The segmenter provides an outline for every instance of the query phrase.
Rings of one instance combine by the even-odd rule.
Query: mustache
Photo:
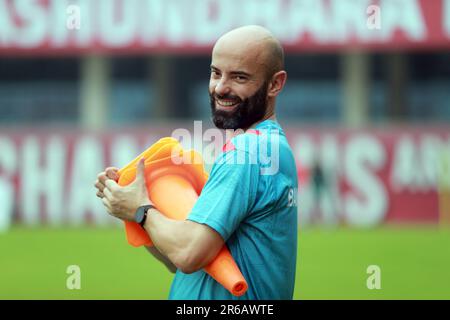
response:
[[[239,102],[242,102],[242,99],[237,96],[229,94],[224,95],[214,94],[213,93],[213,98],[215,99],[219,99],[223,100],[224,99],[231,100],[235,100]]]

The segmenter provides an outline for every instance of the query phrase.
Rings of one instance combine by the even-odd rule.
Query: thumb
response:
[[[136,178],[137,181],[145,181],[145,158],[141,158],[138,163],[137,167]]]

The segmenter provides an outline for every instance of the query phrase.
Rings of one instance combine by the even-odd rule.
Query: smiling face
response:
[[[213,121],[216,127],[223,129],[241,129],[246,130],[256,123],[269,118],[274,118],[275,99],[284,86],[288,75],[284,70],[284,53],[281,45],[266,28],[258,26],[245,26],[233,30],[222,36],[215,45],[212,54],[211,73],[209,89]]]
[[[264,49],[264,43],[259,40],[254,40],[243,34],[236,36],[226,36],[220,39],[215,45],[212,56],[211,71],[209,89],[213,121],[216,127],[223,129],[246,129],[255,123],[263,119],[270,111],[268,108],[268,93],[269,79],[267,69],[266,58],[267,54]]]
[[[268,84],[266,80],[261,86],[253,95],[244,99],[243,97],[229,93],[221,95],[215,92],[210,92],[210,103],[213,117],[213,121],[216,127],[222,129],[246,129],[250,127],[255,123],[263,119],[268,114],[267,91]]]

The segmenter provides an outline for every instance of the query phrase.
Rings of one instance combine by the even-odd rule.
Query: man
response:
[[[222,154],[216,159],[208,180],[195,206],[185,221],[176,221],[167,218],[155,209],[149,209],[143,226],[155,245],[151,252],[172,270],[177,269],[170,293],[170,299],[236,299],[231,294],[206,273],[202,269],[212,261],[225,243],[248,283],[248,291],[240,299],[292,299],[295,279],[297,244],[297,211],[293,196],[297,189],[297,175],[294,158],[285,136],[275,117],[275,100],[286,82],[287,74],[284,70],[284,54],[280,43],[264,28],[257,26],[247,26],[230,31],[219,39],[213,48],[209,91],[214,125],[221,129],[241,129],[242,133],[234,136],[226,145]],[[144,167],[142,159],[138,165],[136,180],[127,187],[117,186],[117,168],[109,168],[100,174],[96,182],[97,194],[102,200],[108,212],[117,218],[134,221],[138,207],[149,204],[144,182]],[[264,171],[266,161],[262,161],[259,150],[268,150],[266,143],[271,143],[272,161],[280,161],[273,172]],[[236,164],[235,158],[246,160]]]

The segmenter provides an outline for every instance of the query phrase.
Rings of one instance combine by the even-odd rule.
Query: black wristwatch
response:
[[[136,211],[135,218],[135,222],[139,224],[142,228],[144,225],[147,217],[147,213],[149,209],[157,209],[152,205],[142,205],[144,206],[140,206]]]

